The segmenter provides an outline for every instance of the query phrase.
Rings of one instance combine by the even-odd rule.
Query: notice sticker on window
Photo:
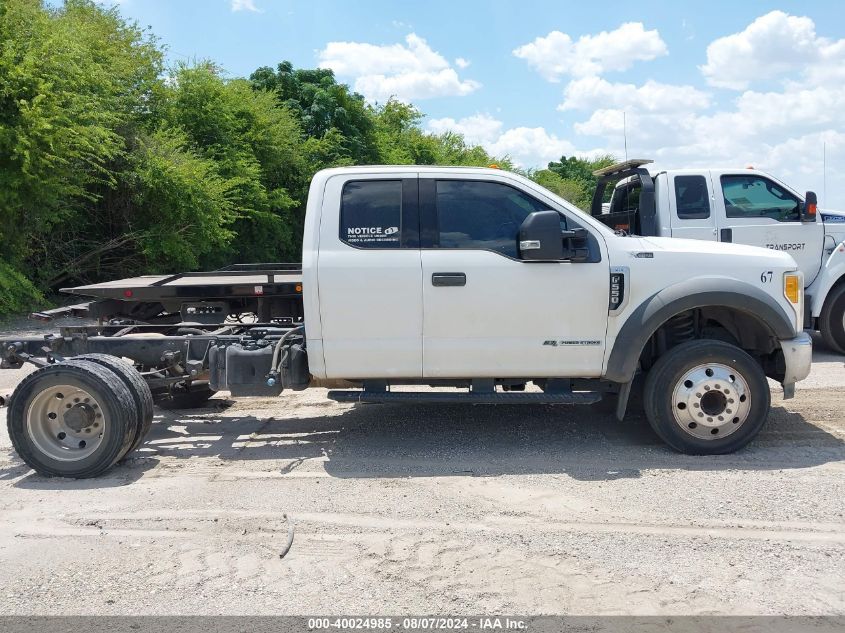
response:
[[[347,227],[346,241],[351,244],[362,245],[360,244],[372,245],[382,243],[396,243],[399,239],[399,227],[393,226],[389,227]]]

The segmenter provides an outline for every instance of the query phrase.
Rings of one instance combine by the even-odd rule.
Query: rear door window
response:
[[[689,175],[687,176],[676,176],[674,180],[676,203],[676,211],[679,219],[705,219],[710,217],[710,201],[705,177],[698,175]]]
[[[346,182],[343,189],[340,216],[340,240],[356,248],[400,248],[402,231],[402,206],[403,200],[401,180],[363,180]]]

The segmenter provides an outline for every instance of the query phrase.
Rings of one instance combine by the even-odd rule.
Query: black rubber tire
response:
[[[819,329],[823,339],[828,347],[836,353],[845,353],[845,323],[843,319],[845,315],[845,284],[840,284],[832,290],[825,300],[819,319]]]
[[[137,432],[138,417],[132,396],[122,379],[109,369],[89,361],[70,360],[42,368],[25,377],[11,396],[7,418],[7,429],[14,448],[23,461],[41,475],[51,477],[88,478],[97,476],[105,472],[124,456]],[[46,388],[56,384],[67,384],[80,386],[90,393],[95,394],[103,409],[108,424],[104,428],[103,440],[99,448],[85,459],[73,462],[55,460],[41,452],[30,438],[26,428],[26,414],[33,397]]]
[[[655,433],[668,445],[679,452],[696,455],[723,454],[734,452],[747,445],[760,431],[766,422],[770,407],[770,392],[766,376],[759,364],[742,349],[722,341],[703,339],[686,342],[671,349],[657,360],[646,377],[643,393],[646,416]],[[748,417],[737,430],[723,437],[711,439],[702,439],[689,434],[675,421],[672,409],[672,394],[676,384],[686,372],[696,366],[708,362],[719,363],[732,368],[746,380],[750,391],[751,407]]]
[[[165,393],[155,398],[155,404],[161,408],[167,410],[177,410],[201,408],[206,404],[209,399],[217,393],[206,385],[202,385],[186,391],[175,390],[169,393]]]
[[[139,423],[137,432],[126,454],[132,453],[139,447],[150,430],[154,416],[154,406],[152,393],[147,383],[136,369],[128,363],[116,357],[105,354],[86,354],[74,358],[74,360],[87,360],[108,368],[121,378],[131,392],[136,408],[139,413]]]

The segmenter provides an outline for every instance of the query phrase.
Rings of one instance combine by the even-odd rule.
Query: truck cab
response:
[[[645,166],[652,161],[636,159],[597,171],[599,182],[591,211],[592,215],[613,229],[641,235],[676,237],[717,242],[745,244],[785,252],[792,256],[804,276],[807,293],[805,324],[807,328],[821,330],[828,345],[841,352],[845,352],[845,247],[839,249],[845,236],[845,215],[826,211],[816,212],[816,195],[812,192],[801,194],[771,175],[756,169],[686,169],[650,172]],[[609,203],[601,204],[608,183],[615,183]]]
[[[739,352],[756,363],[759,376],[769,375],[782,383],[787,397],[809,370],[809,337],[801,333],[804,279],[789,253],[731,243],[705,243],[694,240],[623,236],[527,178],[496,169],[396,166],[329,169],[316,174],[311,184],[303,242],[303,295],[309,372],[318,381],[354,381],[363,391],[330,392],[330,397],[358,402],[418,400],[491,402],[530,401],[556,403],[588,402],[610,392],[618,397],[617,415],[622,418],[635,374],[646,374],[647,413],[661,437],[688,453],[733,451],[743,434],[728,436],[739,423],[737,393],[711,404],[699,402],[713,389],[733,388],[724,382],[742,383],[750,396],[752,381],[734,363]],[[402,393],[393,388],[409,384],[468,388],[470,392],[457,395]],[[758,404],[769,397],[764,378],[756,386]],[[541,393],[523,393],[530,384],[540,387]]]

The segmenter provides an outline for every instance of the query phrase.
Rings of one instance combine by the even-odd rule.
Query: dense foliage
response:
[[[597,178],[592,174],[596,170],[613,164],[617,161],[610,155],[605,155],[592,160],[575,157],[568,157],[563,156],[559,162],[549,162],[547,169],[532,172],[530,176],[540,184],[584,210],[588,210],[591,205],[593,193],[597,183]],[[612,189],[608,188],[605,193],[605,201],[609,200]]]
[[[105,8],[89,0],[66,0],[60,8],[35,0],[0,0],[0,315],[23,311],[60,286],[149,272],[170,272],[244,261],[298,261],[304,205],[311,175],[323,167],[356,164],[512,165],[505,156],[496,158],[454,133],[434,135],[423,130],[422,113],[413,106],[393,100],[373,107],[324,69],[294,69],[289,62],[257,69],[248,79],[228,78],[211,62],[165,68],[162,49],[153,35],[122,19],[117,8]],[[566,158],[530,176],[582,207],[589,196],[592,169],[607,163]]]

